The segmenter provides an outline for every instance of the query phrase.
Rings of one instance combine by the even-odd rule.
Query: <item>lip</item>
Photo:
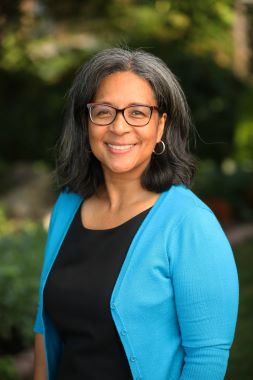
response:
[[[115,144],[110,143],[106,143],[107,149],[108,147],[109,152],[117,154],[124,154],[129,152],[132,151],[132,150],[136,144],[125,144],[113,143]]]

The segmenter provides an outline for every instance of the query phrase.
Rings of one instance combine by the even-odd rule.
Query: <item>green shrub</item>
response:
[[[237,323],[235,337],[230,356],[227,374],[225,379],[228,380],[249,380],[253,379],[252,347],[253,345],[252,317],[253,309],[253,282],[252,273],[253,257],[252,253],[253,249],[253,239],[242,243],[234,248],[235,257],[239,276],[240,290],[240,296],[238,320]]]
[[[46,234],[41,225],[27,221],[18,226],[13,222],[8,221],[4,216],[2,210],[0,213],[0,295],[0,342],[4,353],[14,352],[31,344],[33,336],[33,326],[36,308],[39,278],[42,261],[44,243]]]
[[[5,356],[0,358],[0,379],[9,380],[19,380],[19,378],[16,371],[13,358],[10,356]]]
[[[222,199],[229,203],[232,209],[236,220],[245,221],[252,221],[253,215],[252,202],[250,196],[252,181],[253,169],[252,165],[247,166],[239,165],[234,161],[229,159],[223,161],[222,165],[220,166],[212,160],[203,160],[199,162],[197,174],[194,185],[194,190],[202,199],[215,198]]]

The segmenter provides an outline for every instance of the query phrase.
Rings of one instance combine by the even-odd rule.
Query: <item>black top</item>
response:
[[[110,300],[113,289],[131,242],[140,225],[150,209],[144,211],[117,227],[105,230],[91,230],[84,227],[81,221],[80,207],[74,218],[60,249],[47,281],[44,291],[44,302],[46,312],[53,321],[64,344],[64,350],[59,363],[56,380],[128,380],[133,379],[126,355],[111,315],[110,306]]]

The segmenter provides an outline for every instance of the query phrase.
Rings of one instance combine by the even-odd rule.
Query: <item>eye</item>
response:
[[[113,110],[108,107],[95,106],[92,111],[94,116],[99,118],[103,118],[110,117],[113,115]]]
[[[129,117],[137,119],[147,118],[149,115],[150,109],[147,107],[143,106],[139,106],[137,107],[129,107],[128,110],[128,117]]]
[[[134,110],[131,112],[131,116],[138,117],[142,117],[146,115],[142,112],[138,110]]]
[[[110,114],[111,113],[107,110],[100,110],[98,111],[97,112],[97,116],[101,116]]]

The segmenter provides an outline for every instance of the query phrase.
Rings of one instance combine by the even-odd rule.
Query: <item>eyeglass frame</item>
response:
[[[156,106],[152,106],[144,104],[135,104],[122,108],[118,108],[111,105],[110,104],[93,102],[94,103],[89,103],[86,105],[88,109],[89,112],[88,112],[90,120],[92,123],[98,126],[107,126],[113,123],[117,117],[118,113],[121,113],[124,119],[128,125],[135,127],[143,127],[147,125],[150,121],[153,113],[153,110],[157,110],[159,113],[159,108]],[[125,115],[124,113],[126,109],[133,107],[139,107],[137,106],[142,106],[146,107],[150,109],[150,116],[148,122],[142,125],[135,125],[131,124],[126,120]],[[115,116],[111,122],[107,124],[98,124],[93,121],[91,117],[91,107],[95,105],[104,105],[109,107],[115,110],[116,112]]]

